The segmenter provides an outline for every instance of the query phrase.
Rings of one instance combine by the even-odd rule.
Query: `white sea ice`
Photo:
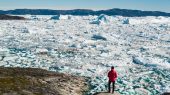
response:
[[[153,95],[162,93],[168,91],[170,88],[170,74],[169,76],[170,70],[170,24],[169,17],[133,17],[111,16],[101,15],[103,16],[75,16],[61,15],[59,20],[53,20],[49,19],[53,16],[41,16],[22,15],[29,20],[19,21],[0,21],[0,66],[11,67],[27,67],[47,69],[47,70],[66,73],[82,76],[89,77],[89,82],[92,86],[92,88],[89,92],[89,94],[93,94],[97,92],[103,91],[107,91],[107,80],[108,82],[107,74],[111,66],[115,66],[115,68],[118,73],[118,78],[116,84],[116,89],[120,94],[125,95],[153,94]],[[103,24],[89,24],[93,19],[97,19],[97,21],[101,21]]]

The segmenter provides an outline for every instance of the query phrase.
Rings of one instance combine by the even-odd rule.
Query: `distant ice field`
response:
[[[24,68],[29,67],[36,68],[40,68],[52,71],[67,73],[79,76],[89,77],[89,81],[92,87],[88,94],[92,94],[103,91],[107,91],[107,81],[108,83],[107,73],[110,69],[111,66],[114,66],[118,73],[118,78],[116,82],[116,91],[123,95],[155,95],[170,91],[170,17],[133,17],[111,16],[102,15],[98,16],[73,16],[69,15],[53,16],[46,16],[26,15],[22,15],[28,20],[23,20],[19,21],[15,20],[0,20],[0,66],[11,67],[22,67]]]

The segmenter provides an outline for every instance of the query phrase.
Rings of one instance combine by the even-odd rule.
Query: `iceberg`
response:
[[[59,20],[60,18],[60,16],[58,15],[54,15],[56,16],[53,16],[49,19],[54,20]]]
[[[90,24],[98,24],[98,25],[102,23],[107,23],[107,20],[105,15],[103,14],[99,16],[91,21],[90,20]]]

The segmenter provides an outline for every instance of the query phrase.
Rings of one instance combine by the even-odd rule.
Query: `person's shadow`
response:
[[[106,92],[98,92],[94,94],[92,95],[114,95],[112,93]]]
[[[170,92],[165,92],[167,93],[163,93],[162,95],[170,95]]]

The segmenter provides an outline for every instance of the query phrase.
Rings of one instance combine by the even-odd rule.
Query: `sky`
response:
[[[158,11],[169,12],[170,14],[170,0],[0,0],[0,10],[4,10],[19,9],[55,9],[55,10],[60,9],[64,10],[71,9],[91,9],[95,10],[108,9],[114,8],[129,9],[133,9],[149,11]]]

